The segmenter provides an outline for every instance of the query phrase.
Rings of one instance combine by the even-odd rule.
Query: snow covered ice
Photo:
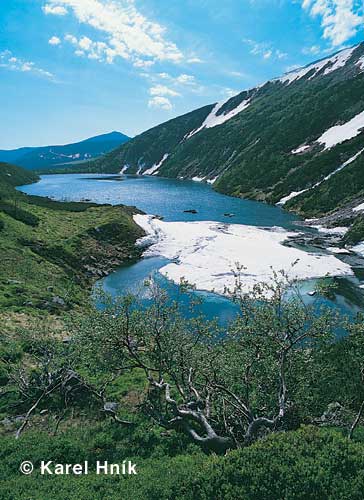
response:
[[[249,291],[255,283],[268,282],[272,279],[272,269],[278,271],[282,269],[288,272],[291,277],[304,280],[317,277],[344,275],[352,275],[351,267],[332,255],[312,253],[282,245],[284,241],[295,233],[279,228],[268,230],[252,226],[201,221],[197,222],[165,222],[148,215],[134,215],[134,221],[148,233],[145,241],[152,244],[145,252],[144,256],[162,256],[172,261],[159,270],[161,274],[178,284],[182,277],[199,289],[223,294],[225,286],[234,287],[234,276],[232,271],[238,263],[245,267],[243,280],[245,291]],[[294,267],[290,267],[295,261],[299,261]]]

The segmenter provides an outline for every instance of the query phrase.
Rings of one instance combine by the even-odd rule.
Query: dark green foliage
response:
[[[35,182],[39,179],[38,176],[31,172],[27,171],[20,167],[0,162],[0,195],[5,184],[13,187],[24,184]]]
[[[364,155],[360,155],[358,158],[333,176],[311,191],[309,191],[293,199],[287,203],[286,207],[294,209],[301,212],[310,217],[314,217],[323,214],[329,213],[339,208],[344,208],[351,200],[360,199],[364,196]],[[363,136],[359,137],[326,153],[330,165],[335,164],[337,168],[351,157],[353,156],[353,152],[359,151],[363,146]],[[324,156],[320,156],[311,167],[322,170],[320,160],[323,161]],[[335,160],[335,151],[339,156],[339,160]],[[323,171],[323,174],[327,175],[329,171]]]
[[[165,153],[170,154],[159,170],[161,176],[191,178],[195,176],[211,178],[219,176],[213,187],[226,194],[264,200],[275,203],[291,192],[311,187],[324,178],[361,150],[363,146],[363,132],[357,137],[327,150],[314,142],[321,134],[331,127],[348,121],[364,109],[363,85],[364,75],[355,64],[364,52],[364,44],[360,44],[354,52],[350,61],[343,67],[325,75],[323,70],[311,80],[312,73],[289,85],[276,81],[272,81],[259,88],[245,91],[230,99],[221,107],[217,114],[229,112],[247,98],[251,99],[249,107],[242,112],[221,125],[203,130],[187,138],[188,134],[197,129],[211,110],[211,105],[165,123],[145,132],[114,152],[87,166],[91,171],[118,172],[125,165],[129,166],[129,173],[145,170],[160,161]],[[327,213],[364,194],[363,162],[362,155],[357,161],[322,185],[292,200],[287,207],[311,216]],[[292,150],[304,144],[312,144],[311,149],[303,154],[292,154]]]
[[[232,452],[222,460],[216,461],[206,470],[198,474],[198,478],[193,486],[196,492],[195,498],[223,500],[264,500],[268,499],[307,500],[324,500],[361,499],[364,486],[364,460],[362,443],[353,443],[342,437],[339,433],[307,427],[295,432],[273,436],[247,449]]]
[[[12,202],[0,201],[0,211],[8,215],[14,219],[33,227],[38,226],[39,220],[36,216],[20,207],[17,198],[15,198],[13,204]]]
[[[221,500],[354,500],[361,500],[364,487],[364,446],[362,442],[350,442],[334,431],[308,427],[295,431],[275,435],[248,448],[231,452],[225,457],[206,457],[191,449],[188,455],[180,452],[178,446],[171,455],[163,445],[164,439],[159,437],[152,449],[141,437],[116,435],[107,425],[72,431],[58,437],[50,437],[43,433],[30,433],[17,443],[12,438],[3,439],[0,454],[2,465],[2,485],[0,489],[0,500],[23,500],[29,497],[29,491],[34,498],[58,500]],[[138,475],[130,477],[97,476],[91,470],[89,476],[42,476],[36,471],[30,476],[22,476],[18,471],[19,464],[25,459],[31,460],[37,465],[44,459],[53,460],[57,463],[79,463],[87,459],[91,465],[98,460],[107,460],[111,463],[121,463],[124,458],[133,460],[137,465]],[[146,456],[139,456],[138,450],[151,450]]]
[[[83,202],[61,201],[56,201],[46,197],[27,195],[26,199],[28,204],[46,208],[52,210],[74,212],[83,212],[87,210],[92,207],[96,207],[101,205],[95,203]]]
[[[139,167],[145,169],[159,162],[166,153],[172,152],[175,148],[191,130],[197,128],[209,113],[214,106],[210,105],[184,115],[153,128],[141,134],[128,143],[105,156],[104,158],[91,163],[87,167],[88,171],[103,172],[108,173],[119,172],[126,163],[131,167],[129,172],[137,172]]]
[[[262,295],[266,287],[258,287],[250,298],[240,294],[239,281],[232,297],[241,305],[242,316],[222,333],[215,324],[181,318],[175,304],[165,304],[163,296],[156,294],[155,301],[149,309],[138,309],[139,305],[128,296],[105,311],[94,312],[66,324],[71,339],[64,344],[58,331],[52,334],[48,324],[19,330],[15,337],[6,333],[0,358],[5,369],[0,374],[3,393],[2,416],[8,418],[0,445],[1,475],[0,499],[23,500],[31,490],[33,497],[57,500],[121,500],[267,500],[361,500],[364,486],[364,456],[363,431],[360,426],[354,431],[353,440],[348,440],[348,429],[364,397],[364,342],[363,317],[347,323],[345,319],[310,310],[293,298],[287,302],[282,300],[285,281],[276,276],[276,285],[267,286],[274,296],[264,301]],[[211,423],[220,434],[232,431],[240,446],[220,457],[196,443],[179,428],[167,425],[167,419],[176,416],[163,395],[153,383],[161,378],[170,382],[172,396],[183,412],[190,408],[202,411],[208,395]],[[249,405],[257,416],[273,416],[276,412],[282,366],[288,391],[286,414],[273,428],[261,430],[254,442],[242,442],[241,434],[245,424],[241,404]],[[39,476],[40,460],[75,464],[88,460],[91,472],[86,476]],[[138,475],[129,477],[95,475],[94,467],[97,460],[119,463],[127,459],[137,464]],[[15,417],[24,413],[51,382],[55,390],[45,395],[33,413],[28,427],[16,442],[12,434],[22,424]],[[103,411],[104,400],[119,402],[117,417],[128,421],[133,425],[120,424]],[[36,471],[30,476],[22,476],[17,469],[23,460],[32,460]],[[333,342],[332,329],[340,323],[348,334],[338,342]],[[324,411],[333,403],[346,411],[331,420]],[[205,432],[190,416],[196,434]],[[70,373],[61,385],[54,385],[58,378]],[[282,352],[286,352],[284,363],[280,364]],[[315,423],[310,426],[300,427],[303,423]],[[181,293],[189,292],[186,284]]]
[[[364,241],[364,216],[359,216],[356,220],[346,235],[344,241],[349,244],[354,244],[354,245],[362,241]]]

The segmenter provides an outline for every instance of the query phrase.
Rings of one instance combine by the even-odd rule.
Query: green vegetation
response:
[[[1,203],[0,218],[0,394],[1,476],[0,499],[26,500],[30,497],[55,500],[173,500],[202,500],[361,499],[364,486],[364,382],[364,323],[362,315],[350,320],[313,304],[305,306],[295,284],[283,272],[274,274],[272,283],[257,285],[249,295],[243,294],[239,267],[231,297],[240,308],[240,315],[225,328],[194,314],[194,300],[188,283],[181,283],[180,293],[190,295],[191,318],[184,318],[178,300],[174,302],[152,283],[147,283],[150,305],[142,305],[137,297],[103,298],[103,307],[96,311],[89,302],[90,284],[121,262],[139,256],[134,243],[142,233],[132,220],[132,208],[81,203],[58,203],[46,198],[30,197],[14,190],[18,182],[32,182],[35,178],[11,166],[3,167],[14,176],[0,176]],[[39,468],[41,460],[64,464],[90,463],[89,475],[40,476]],[[136,464],[137,476],[96,475],[95,464],[97,460],[120,464],[127,459]],[[22,475],[18,468],[25,459],[33,462],[35,469],[32,475]],[[360,238],[362,227],[359,221],[348,234],[351,244]]]
[[[93,281],[109,272],[112,268],[124,262],[138,257],[139,253],[134,244],[137,238],[143,234],[139,227],[132,221],[132,210],[122,206],[104,206],[88,203],[62,203],[35,196],[27,196],[15,190],[14,186],[37,180],[36,176],[22,169],[5,164],[0,164],[0,311],[29,312],[59,311],[87,304],[90,287]]]
[[[354,244],[354,245],[362,241],[364,241],[364,217],[360,215],[355,221],[348,232],[345,237],[345,242],[350,244]]]
[[[38,176],[33,173],[26,170],[20,167],[0,162],[0,193],[2,196],[11,194],[8,185],[13,187],[24,184],[35,182],[38,180]]]
[[[324,179],[360,151],[363,146],[363,132],[354,138],[327,150],[314,141],[332,126],[344,123],[364,110],[363,86],[364,74],[355,63],[364,55],[364,44],[360,44],[346,65],[325,75],[323,70],[311,80],[312,73],[288,85],[278,81],[271,81],[256,89],[244,91],[228,100],[217,113],[218,115],[236,108],[243,100],[250,99],[250,104],[245,110],[221,125],[204,129],[188,137],[191,132],[198,129],[213,107],[204,107],[148,130],[104,157],[82,168],[95,172],[119,172],[123,166],[129,166],[128,173],[144,171],[160,161],[167,152],[168,157],[158,171],[160,176],[191,178],[195,176],[211,179],[218,177],[213,188],[228,195],[263,200],[274,204],[292,192],[297,192],[310,187],[323,180],[322,184],[291,200],[286,207],[309,217],[315,217],[330,213],[364,197],[363,155],[328,180]],[[306,144],[311,147],[302,154],[292,154],[293,150]]]
[[[225,457],[207,456],[190,446],[181,451],[181,443],[155,435],[152,441],[146,434],[115,429],[109,424],[105,423],[96,427],[80,427],[77,432],[71,430],[61,436],[52,437],[34,432],[27,434],[22,441],[16,442],[9,437],[3,440],[0,454],[3,478],[0,493],[0,499],[25,500],[32,492],[32,497],[56,500],[173,500],[282,500],[362,500],[364,483],[364,444],[362,440],[350,442],[336,430],[304,427],[296,431],[271,436],[247,448],[231,452]],[[85,460],[94,465],[100,458],[116,464],[125,457],[137,463],[138,476],[120,477],[96,475],[92,470],[88,476],[41,476],[36,471],[30,476],[20,476],[17,472],[18,466],[24,458],[24,449],[28,450],[26,457],[37,465],[45,457],[50,457],[59,463],[78,463]]]
[[[324,311],[305,307],[296,295],[287,301],[282,300],[287,280],[283,274],[276,276],[270,298],[266,298],[267,286],[258,287],[249,298],[239,292],[239,281],[232,297],[240,304],[242,315],[223,332],[214,322],[206,323],[201,318],[185,319],[180,315],[178,302],[171,304],[160,291],[150,288],[153,299],[150,307],[142,310],[134,297],[127,297],[87,316],[73,314],[60,330],[45,321],[3,335],[1,384],[4,396],[0,407],[4,428],[0,455],[3,465],[0,498],[24,499],[30,490],[38,498],[81,500],[88,499],[217,499],[361,499],[364,485],[364,447],[361,423],[364,395],[363,379],[364,341],[363,317],[349,323]],[[88,460],[91,472],[86,476],[39,476],[40,460],[75,464]],[[96,475],[96,460],[114,463],[130,460],[137,465],[138,475],[129,477]],[[35,470],[31,476],[21,476],[17,469],[24,459],[34,462]],[[340,341],[334,341],[338,326],[346,332]],[[184,284],[180,293],[190,293]]]

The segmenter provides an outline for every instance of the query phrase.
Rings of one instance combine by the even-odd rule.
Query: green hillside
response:
[[[364,43],[335,55],[278,79],[270,81],[258,88],[243,92],[221,104],[214,112],[214,105],[205,107],[165,123],[147,131],[88,167],[94,171],[117,172],[124,166],[127,173],[144,172],[156,165],[168,154],[154,174],[168,177],[199,178],[214,181],[214,188],[226,194],[277,203],[288,194],[310,188],[322,180],[322,185],[306,192],[288,203],[286,207],[308,216],[325,214],[363,197],[362,155],[327,182],[324,178],[334,172],[344,163],[360,152],[364,145],[363,133],[325,149],[317,140],[325,132],[332,127],[345,124],[364,111],[364,72],[361,67],[364,54]],[[302,146],[308,146],[301,152],[294,152]],[[207,116],[211,124],[203,125]]]
[[[139,255],[134,245],[136,239],[142,235],[142,231],[132,220],[132,211],[129,207],[100,205],[88,203],[68,203],[56,202],[46,198],[26,195],[15,190],[14,186],[34,181],[38,178],[32,173],[11,165],[0,164],[0,311],[26,311],[33,312],[65,310],[88,303],[90,284],[121,263],[135,258]]]

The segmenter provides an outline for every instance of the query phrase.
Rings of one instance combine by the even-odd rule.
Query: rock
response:
[[[7,284],[17,284],[15,285],[21,284],[21,281],[13,279],[8,279],[7,282]]]
[[[198,213],[197,210],[193,209],[189,209],[187,210],[182,211],[185,213],[197,214]]]
[[[116,402],[105,402],[103,410],[106,412],[116,413],[119,407],[119,404]]]
[[[225,218],[226,217],[230,217],[230,218],[235,216],[235,214],[233,213],[224,213]]]
[[[347,419],[345,417],[345,408],[338,402],[334,402],[329,404],[326,411],[319,417],[318,422],[322,425],[329,425],[342,426]]]
[[[59,306],[64,307],[66,304],[64,300],[63,298],[62,300],[62,298],[58,296],[54,296],[52,299],[52,303]]]
[[[307,292],[307,295],[311,296],[315,296],[317,292],[318,291],[315,290]]]
[[[11,427],[12,425],[12,421],[8,418],[7,417],[5,418],[4,419],[0,421],[0,424],[4,426],[5,427]]]
[[[52,286],[48,286],[47,289],[48,292],[53,292],[54,291],[54,287]]]

